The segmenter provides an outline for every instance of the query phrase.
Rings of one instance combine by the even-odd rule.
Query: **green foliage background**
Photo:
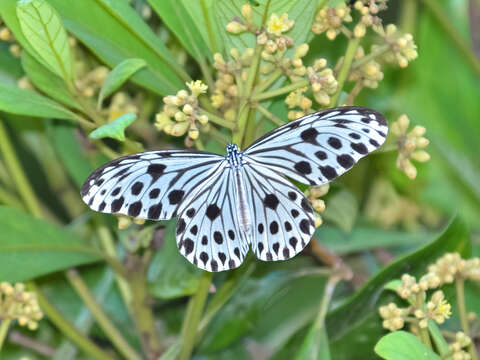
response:
[[[327,278],[319,269],[320,264],[309,251],[286,262],[262,263],[253,258],[237,270],[213,275],[213,283],[217,292],[210,294],[199,327],[194,359],[260,359],[262,353],[273,359],[311,358],[344,360],[374,358],[374,346],[384,333],[377,308],[395,298],[383,291],[383,285],[406,272],[421,276],[427,265],[446,252],[458,251],[465,257],[480,256],[480,162],[477,151],[480,138],[480,73],[478,60],[458,49],[459,40],[470,47],[469,1],[437,0],[435,5],[444,17],[438,17],[428,1],[391,1],[383,18],[396,23],[414,35],[420,56],[405,69],[384,68],[385,78],[376,90],[364,90],[355,102],[382,112],[391,122],[405,112],[413,123],[426,126],[432,160],[419,166],[419,176],[413,182],[395,168],[395,153],[374,154],[336,182],[326,197],[325,221],[314,237],[363,276],[358,283],[343,283],[336,288],[326,320],[326,329],[314,334],[311,326],[319,310]],[[61,315],[112,358],[122,358],[72,286],[64,271],[75,266],[104,311],[132,349],[140,353],[147,343],[158,355],[168,348],[162,360],[178,352],[180,331],[187,309],[188,296],[194,296],[202,285],[202,274],[179,254],[175,242],[175,221],[117,230],[114,216],[92,214],[80,200],[79,187],[91,171],[109,159],[92,145],[79,125],[78,113],[85,104],[71,93],[73,67],[62,71],[45,62],[26,38],[16,12],[16,0],[0,0],[0,15],[24,50],[19,59],[11,55],[7,41],[0,44],[0,281],[24,281],[41,290],[46,299]],[[103,63],[111,68],[128,59],[143,59],[121,90],[144,96],[145,106],[160,111],[161,97],[178,92],[188,80],[200,78],[202,68],[211,67],[213,53],[236,47],[241,50],[254,45],[254,37],[228,35],[224,26],[239,13],[243,0],[147,0],[158,18],[148,25],[139,14],[145,0],[85,0],[79,1],[47,0],[58,13],[67,32],[78,40],[90,63]],[[399,225],[386,229],[365,215],[366,201],[376,179],[381,177],[391,183],[396,192],[433,214],[435,221],[428,221],[428,213],[422,213],[411,227]],[[345,52],[347,43],[341,39],[332,42],[310,32],[311,21],[301,21],[312,16],[317,0],[273,0],[269,12],[284,13],[296,21],[292,36],[297,43],[309,42],[311,58],[336,59]],[[57,350],[55,357],[45,356],[7,340],[0,358],[63,359],[91,358],[58,329],[58,322],[48,315],[35,333],[16,328],[20,333]],[[157,148],[184,146],[177,140],[159,132],[152,137],[152,119],[140,116],[126,133],[131,142],[124,148],[113,140],[102,142],[106,146],[131,153],[136,147],[135,140]],[[116,276],[124,276],[135,296],[144,295],[129,313]],[[480,287],[473,285],[466,290],[469,310],[480,314]],[[287,109],[281,97],[270,106],[275,115],[286,120]],[[17,87],[17,81],[27,74],[38,92],[34,93]],[[150,239],[155,227],[161,227],[148,249],[132,248],[132,237],[137,244]],[[380,260],[377,249],[386,250],[395,258],[389,265]],[[213,139],[203,138],[210,151],[223,151]],[[148,341],[138,335],[137,326],[144,331],[157,338]],[[181,46],[189,53],[184,66],[179,63]],[[140,323],[147,315],[142,310],[151,314],[154,324]],[[105,250],[114,238],[115,249]],[[32,187],[25,186],[22,172]],[[17,158],[20,168],[11,167]],[[266,132],[273,125],[264,122]],[[470,4],[480,9],[478,0]],[[452,38],[452,29],[459,35]]]

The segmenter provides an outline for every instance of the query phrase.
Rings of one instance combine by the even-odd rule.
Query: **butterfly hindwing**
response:
[[[179,209],[179,220],[177,226],[177,244],[180,251],[190,262],[202,269],[212,272],[227,270],[240,266],[249,248],[248,241],[239,226],[234,191],[233,170],[225,166],[221,174],[210,178],[202,189],[182,204]]]
[[[384,116],[370,109],[359,107],[341,107],[323,111],[303,117],[280,127],[262,137],[245,150],[244,154],[248,158],[271,169],[297,181],[311,185],[320,185],[328,182],[339,176],[351,168],[357,161],[383,144],[385,140],[388,129],[387,123]]]
[[[174,151],[154,151],[131,155],[119,158],[106,164],[95,171],[88,177],[83,186],[81,192],[82,199],[94,210],[102,212],[123,214],[138,218],[155,220],[169,219],[176,215],[176,210],[181,202],[203,184],[205,180],[219,171],[220,164],[224,161],[224,157],[219,155],[198,152]]]
[[[310,240],[315,230],[313,209],[303,193],[282,176],[275,172],[261,165],[247,163],[244,167],[247,191],[249,198],[253,226],[251,237],[252,250],[259,259],[266,261],[284,260],[293,257],[303,249]]]

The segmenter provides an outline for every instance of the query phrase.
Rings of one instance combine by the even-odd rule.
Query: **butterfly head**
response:
[[[228,144],[226,147],[227,154],[226,157],[232,167],[237,168],[241,166],[242,162],[242,152],[241,152],[236,144]]]

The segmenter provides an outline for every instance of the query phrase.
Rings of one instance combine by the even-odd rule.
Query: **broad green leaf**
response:
[[[46,63],[43,59],[32,46],[29,41],[24,35],[17,15],[17,0],[0,0],[0,15],[3,21],[8,27],[10,31],[14,34],[16,40],[22,47],[22,48],[28,52],[36,59],[44,65],[44,67],[49,68],[49,64]]]
[[[397,279],[389,281],[386,285],[385,283],[384,289],[394,291],[394,292],[397,291],[397,290],[402,283],[401,280]]]
[[[23,281],[74,266],[96,262],[101,260],[101,253],[95,250],[79,238],[68,232],[44,221],[36,219],[18,210],[0,206],[0,281],[7,281],[12,282]]]
[[[101,89],[99,94],[98,103],[101,104],[105,98],[112,94],[116,90],[135,73],[142,68],[146,66],[146,62],[142,59],[126,59],[120,63],[109,73],[104,82]]]
[[[17,4],[17,14],[23,34],[27,40],[54,73],[63,78],[67,83],[71,83],[73,78],[72,73],[72,65],[69,45],[67,35],[59,16],[46,0],[20,0]]]
[[[198,27],[181,1],[175,0],[148,0],[149,3],[169,29],[175,34],[178,39],[189,53],[193,57],[203,66],[207,66],[205,59],[212,57],[211,53],[206,42],[204,40]],[[197,5],[198,6],[200,2],[196,1]],[[190,5],[186,3],[187,7]]]
[[[393,301],[398,300],[397,295],[390,292],[385,292],[384,287],[389,281],[400,278],[402,274],[407,273],[417,277],[424,274],[428,265],[434,262],[446,252],[457,252],[467,257],[471,249],[470,237],[469,232],[464,223],[456,218],[437,239],[419,250],[398,259],[380,271],[375,277],[371,279],[345,303],[329,313],[327,317],[327,329],[329,336],[331,348],[336,350],[332,353],[332,359],[339,360],[345,360],[355,358],[372,358],[375,341],[385,333],[378,312],[379,307]]]
[[[76,115],[58,103],[48,98],[33,92],[21,89],[17,87],[0,84],[0,111],[21,115],[40,117],[74,120]]]
[[[41,91],[56,100],[59,101],[69,107],[79,110],[81,107],[69,91],[65,82],[57,75],[53,73],[45,67],[26,51],[24,51],[21,57],[22,65],[30,81]]]
[[[147,278],[150,284],[150,291],[153,296],[164,299],[173,298],[194,294],[198,287],[201,271],[187,261],[179,252],[176,243],[175,237],[176,221],[169,221],[166,228],[163,248],[156,253],[148,270]]]
[[[284,13],[288,13],[289,19],[295,20],[294,26],[290,31],[284,34],[292,38],[296,46],[306,41],[309,35],[312,22],[317,4],[317,0],[278,0],[274,1],[266,0],[258,0],[258,6],[253,6],[254,22],[261,25],[262,18],[266,10],[267,3],[269,3],[267,21],[271,14],[275,13],[279,16]],[[216,18],[216,31],[220,34],[224,48],[227,54],[232,47],[238,48],[242,54],[246,48],[251,48],[255,47],[256,37],[250,33],[244,33],[239,35],[231,34],[226,31],[226,25],[236,17],[241,17],[241,8],[245,1],[243,0],[219,0],[213,2],[212,10]]]
[[[345,232],[351,232],[356,220],[358,212],[358,201],[351,191],[346,189],[342,189],[328,198],[328,203],[325,212],[321,215],[324,219],[336,225]]]
[[[96,129],[89,134],[90,139],[99,139],[109,137],[121,141],[125,141],[125,129],[134,122],[136,118],[136,114],[131,113],[127,113],[117,118],[112,122],[108,124],[102,126]]]
[[[384,359],[389,360],[441,360],[441,358],[421,342],[419,338],[412,334],[404,331],[396,331],[381,338],[375,347],[375,352]]]
[[[59,12],[68,31],[72,33],[101,59],[112,68],[126,59],[139,58],[144,59],[148,66],[134,74],[131,80],[162,96],[172,94],[184,87],[184,82],[190,80],[189,76],[159,38],[130,6],[128,1],[122,0],[115,1],[105,0],[87,0],[77,1],[49,0],[50,4]]]
[[[296,355],[295,359],[298,360],[308,359],[315,360],[330,360],[331,358],[327,332],[324,326],[319,328],[313,325],[309,330],[301,346]]]
[[[345,232],[332,226],[324,225],[317,229],[315,238],[331,251],[340,255],[370,249],[382,247],[393,247],[414,246],[426,243],[436,237],[435,233],[419,232],[406,232],[389,230],[389,231],[371,227],[364,225],[359,225],[353,228],[351,232]]]

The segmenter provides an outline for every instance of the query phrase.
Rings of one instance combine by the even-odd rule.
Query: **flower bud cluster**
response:
[[[135,104],[133,99],[125,92],[118,92],[113,95],[108,108],[104,110],[108,117],[109,121],[112,121],[121,116],[127,113],[138,113],[138,108]]]
[[[257,37],[257,43],[260,45],[265,45],[265,48],[272,53],[278,49],[284,51],[289,47],[293,46],[293,39],[289,36],[282,34],[289,31],[294,25],[294,20],[288,19],[288,14],[284,13],[279,17],[277,14],[273,13],[270,17],[266,24],[266,28],[259,29],[256,31]]]
[[[352,21],[351,10],[349,6],[342,2],[334,8],[324,7],[318,11],[314,19],[311,31],[316,34],[321,34],[325,32],[328,39],[333,41],[339,33],[342,32],[342,28],[345,27],[343,23],[347,23]]]
[[[292,81],[292,82],[300,80],[304,78],[307,72],[307,68],[304,64],[302,59],[307,53],[310,47],[305,43],[296,47],[293,56],[290,58],[285,56],[287,49],[277,47],[275,43],[268,41],[261,55],[266,64],[262,65],[260,70],[262,74],[267,75],[278,69]]]
[[[381,19],[377,15],[379,11],[386,9],[386,5],[385,2],[380,2],[373,0],[359,0],[354,3],[354,8],[361,14],[360,20],[355,26],[353,32],[354,36],[358,38],[365,36],[367,28],[373,26],[377,26],[381,25]]]
[[[451,315],[451,306],[445,299],[444,293],[440,289],[439,291],[434,292],[429,302],[427,302],[425,310],[420,309],[416,309],[414,312],[415,317],[419,320],[419,324],[420,328],[427,328],[429,319],[433,319],[436,323],[441,324],[445,322]]]
[[[441,280],[441,284],[452,283],[457,278],[467,279],[475,281],[480,281],[480,258],[464,259],[457,253],[447,253],[440,258],[433,264],[428,267],[428,272],[434,274]]]
[[[417,47],[413,40],[413,36],[407,33],[405,34],[398,30],[398,29],[394,24],[390,24],[385,27],[379,26],[375,27],[375,31],[383,38],[385,43],[390,47],[383,55],[383,57],[387,62],[396,63],[403,68],[407,67],[409,62],[418,57]],[[376,51],[380,45],[374,45],[372,48],[372,52]]]
[[[87,97],[91,97],[95,95],[99,91],[103,84],[109,72],[108,68],[104,66],[99,66],[80,77],[75,81],[75,86],[83,96]]]
[[[472,342],[469,336],[462,332],[457,332],[455,335],[455,342],[449,345],[450,350],[454,353],[453,354],[452,356],[453,360],[471,360],[471,355],[464,349],[471,345],[471,341]]]
[[[38,321],[42,319],[43,315],[38,304],[36,294],[25,290],[25,285],[22,283],[17,283],[13,286],[7,282],[0,282],[0,319],[5,320],[17,320],[20,326],[26,326],[31,330],[37,329],[38,325]]]
[[[410,179],[414,179],[417,174],[417,170],[410,160],[412,159],[421,162],[425,162],[429,160],[430,156],[424,149],[429,144],[429,140],[424,137],[426,130],[423,126],[415,126],[411,131],[407,133],[410,122],[406,115],[401,115],[397,121],[392,124],[391,129],[392,133],[398,137],[397,143],[398,147],[397,167],[405,173]]]
[[[348,80],[358,82],[361,86],[374,89],[378,87],[378,83],[383,79],[384,75],[381,69],[381,65],[373,59],[357,67],[353,67],[349,75]],[[357,49],[355,56],[355,59],[358,60],[362,59],[365,55],[363,47],[359,46]]]
[[[404,308],[400,308],[394,303],[390,303],[387,305],[379,307],[379,313],[383,320],[382,325],[385,328],[393,332],[394,331],[404,328],[405,320],[409,314],[409,310]]]
[[[336,91],[338,87],[338,83],[331,68],[327,68],[327,63],[326,59],[320,58],[315,61],[313,65],[307,68],[307,75],[313,92],[314,100],[321,105],[326,106],[330,104],[330,95],[333,95]]]
[[[199,129],[197,123],[202,126],[206,126],[208,122],[208,116],[201,113],[198,101],[198,96],[207,92],[208,87],[202,81],[198,80],[187,83],[188,91],[184,89],[177,92],[176,96],[170,95],[163,98],[164,106],[163,111],[157,114],[155,125],[159,131],[164,131],[166,134],[174,136],[182,136],[188,133],[188,137],[194,140],[198,138],[199,134]]]
[[[325,184],[318,186],[313,186],[306,190],[305,194],[307,198],[311,204],[314,210],[317,212],[315,218],[315,227],[319,227],[324,222],[318,213],[322,213],[325,209],[325,201],[320,198],[327,194],[329,190],[329,184]]]

